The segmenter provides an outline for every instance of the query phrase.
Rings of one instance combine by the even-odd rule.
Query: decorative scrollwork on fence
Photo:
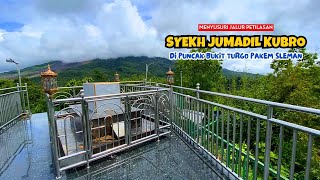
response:
[[[58,148],[58,153],[59,157],[60,157],[78,152],[84,150],[83,137],[83,132],[82,113],[78,109],[71,107],[66,107],[68,108],[64,108],[55,114],[55,121],[57,128],[57,137],[60,141],[61,145],[62,148]],[[63,152],[60,151],[62,150]]]
[[[73,96],[69,93],[64,91],[60,91],[58,92],[57,92],[52,95],[52,99],[57,100],[58,99],[62,99],[73,98]]]
[[[149,136],[155,133],[155,114],[156,112],[154,104],[154,96],[152,95],[145,95],[137,98],[131,105],[131,112],[132,110],[131,117],[131,126],[132,136],[131,138],[133,141],[144,137]]]
[[[110,103],[103,103],[94,109],[91,114],[89,119],[91,123],[91,130],[92,136],[91,134],[92,142],[92,155],[120,145],[124,143],[124,138],[123,131],[124,121],[126,117],[126,114],[123,108],[120,104]]]
[[[161,93],[159,97],[158,103],[159,109],[159,115],[163,117],[161,118],[164,119],[166,121],[168,121],[170,112],[170,103],[168,95],[164,93]]]

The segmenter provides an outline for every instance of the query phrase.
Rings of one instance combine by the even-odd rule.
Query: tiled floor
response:
[[[98,162],[92,163],[89,170],[81,168],[70,170],[63,175],[63,179],[160,179],[221,179],[221,177],[208,165],[200,158],[177,136],[174,135],[170,138],[162,138],[159,142],[155,141],[149,143],[116,155],[112,158],[104,158]],[[31,127],[32,135],[32,143],[24,147],[11,164],[0,176],[0,180],[28,179],[39,179],[43,180],[55,178],[51,164],[51,158],[47,120],[47,113],[41,113],[32,115]]]
[[[68,178],[91,179],[165,179],[182,179],[180,180],[189,179],[221,179],[213,169],[205,163],[178,137],[175,134],[173,137],[160,140],[160,142],[155,141],[126,152],[117,155],[112,159],[104,160],[91,165],[89,172],[86,169],[69,171],[67,176]]]
[[[25,145],[21,152],[15,158],[7,169],[0,175],[0,179],[7,180],[26,179],[45,180],[54,179],[55,177],[52,170],[51,165],[51,157],[49,136],[47,115],[45,112],[40,114],[36,114],[32,115],[31,128],[30,127],[30,120],[28,124],[29,136],[32,143]],[[18,133],[16,134],[25,132],[15,132]],[[21,121],[17,123],[22,123]]]

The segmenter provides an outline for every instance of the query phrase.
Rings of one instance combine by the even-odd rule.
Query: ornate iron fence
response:
[[[91,162],[148,141],[167,135],[171,133],[170,102],[169,98],[170,94],[167,88],[154,88],[154,90],[141,91],[108,95],[84,97],[83,89],[80,92],[80,96],[75,98],[53,99],[47,96],[48,114],[50,129],[51,146],[54,165],[55,165],[57,178],[61,178],[63,171],[83,165],[88,167]]]

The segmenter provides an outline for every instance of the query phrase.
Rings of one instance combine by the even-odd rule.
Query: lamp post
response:
[[[13,63],[16,65],[18,73],[19,85],[19,86],[23,85],[21,83],[21,76],[20,72],[19,63],[10,58],[11,59],[6,59],[6,62]]]
[[[174,73],[175,72],[171,71],[171,67],[170,67],[168,72],[166,73],[167,77],[167,83],[171,86],[174,82],[174,77],[173,79]]]
[[[58,88],[57,87],[57,73],[53,72],[50,67],[50,65],[48,65],[48,67],[47,71],[43,72],[41,72],[42,87],[43,87],[44,92],[48,93],[50,96],[56,92],[57,92]]]
[[[146,75],[145,80],[147,83],[148,70],[149,66],[155,63],[149,63],[151,64],[146,64]]]

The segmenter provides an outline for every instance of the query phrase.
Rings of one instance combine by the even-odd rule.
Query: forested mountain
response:
[[[138,57],[123,57],[108,59],[96,59],[80,62],[69,63],[65,63],[62,61],[52,61],[48,63],[33,66],[20,70],[23,77],[29,78],[36,83],[40,82],[39,74],[46,69],[48,64],[51,64],[51,69],[59,73],[58,77],[59,79],[59,85],[65,85],[69,81],[74,78],[81,79],[85,77],[91,77],[98,81],[108,81],[113,80],[113,76],[117,71],[120,75],[120,77],[128,78],[132,76],[141,76],[141,77],[145,75],[145,64],[151,64],[149,67],[149,77],[165,77],[165,72],[167,72],[169,67],[173,67],[173,70],[175,70],[174,65],[174,61],[171,61],[165,58],[155,57],[149,57],[142,56]],[[223,69],[222,72],[227,77],[239,77],[245,75],[252,76],[256,75],[248,73],[232,71],[227,69]],[[0,78],[16,78],[18,72],[14,71],[9,72],[1,73]],[[179,74],[177,71],[176,73],[178,76]]]

